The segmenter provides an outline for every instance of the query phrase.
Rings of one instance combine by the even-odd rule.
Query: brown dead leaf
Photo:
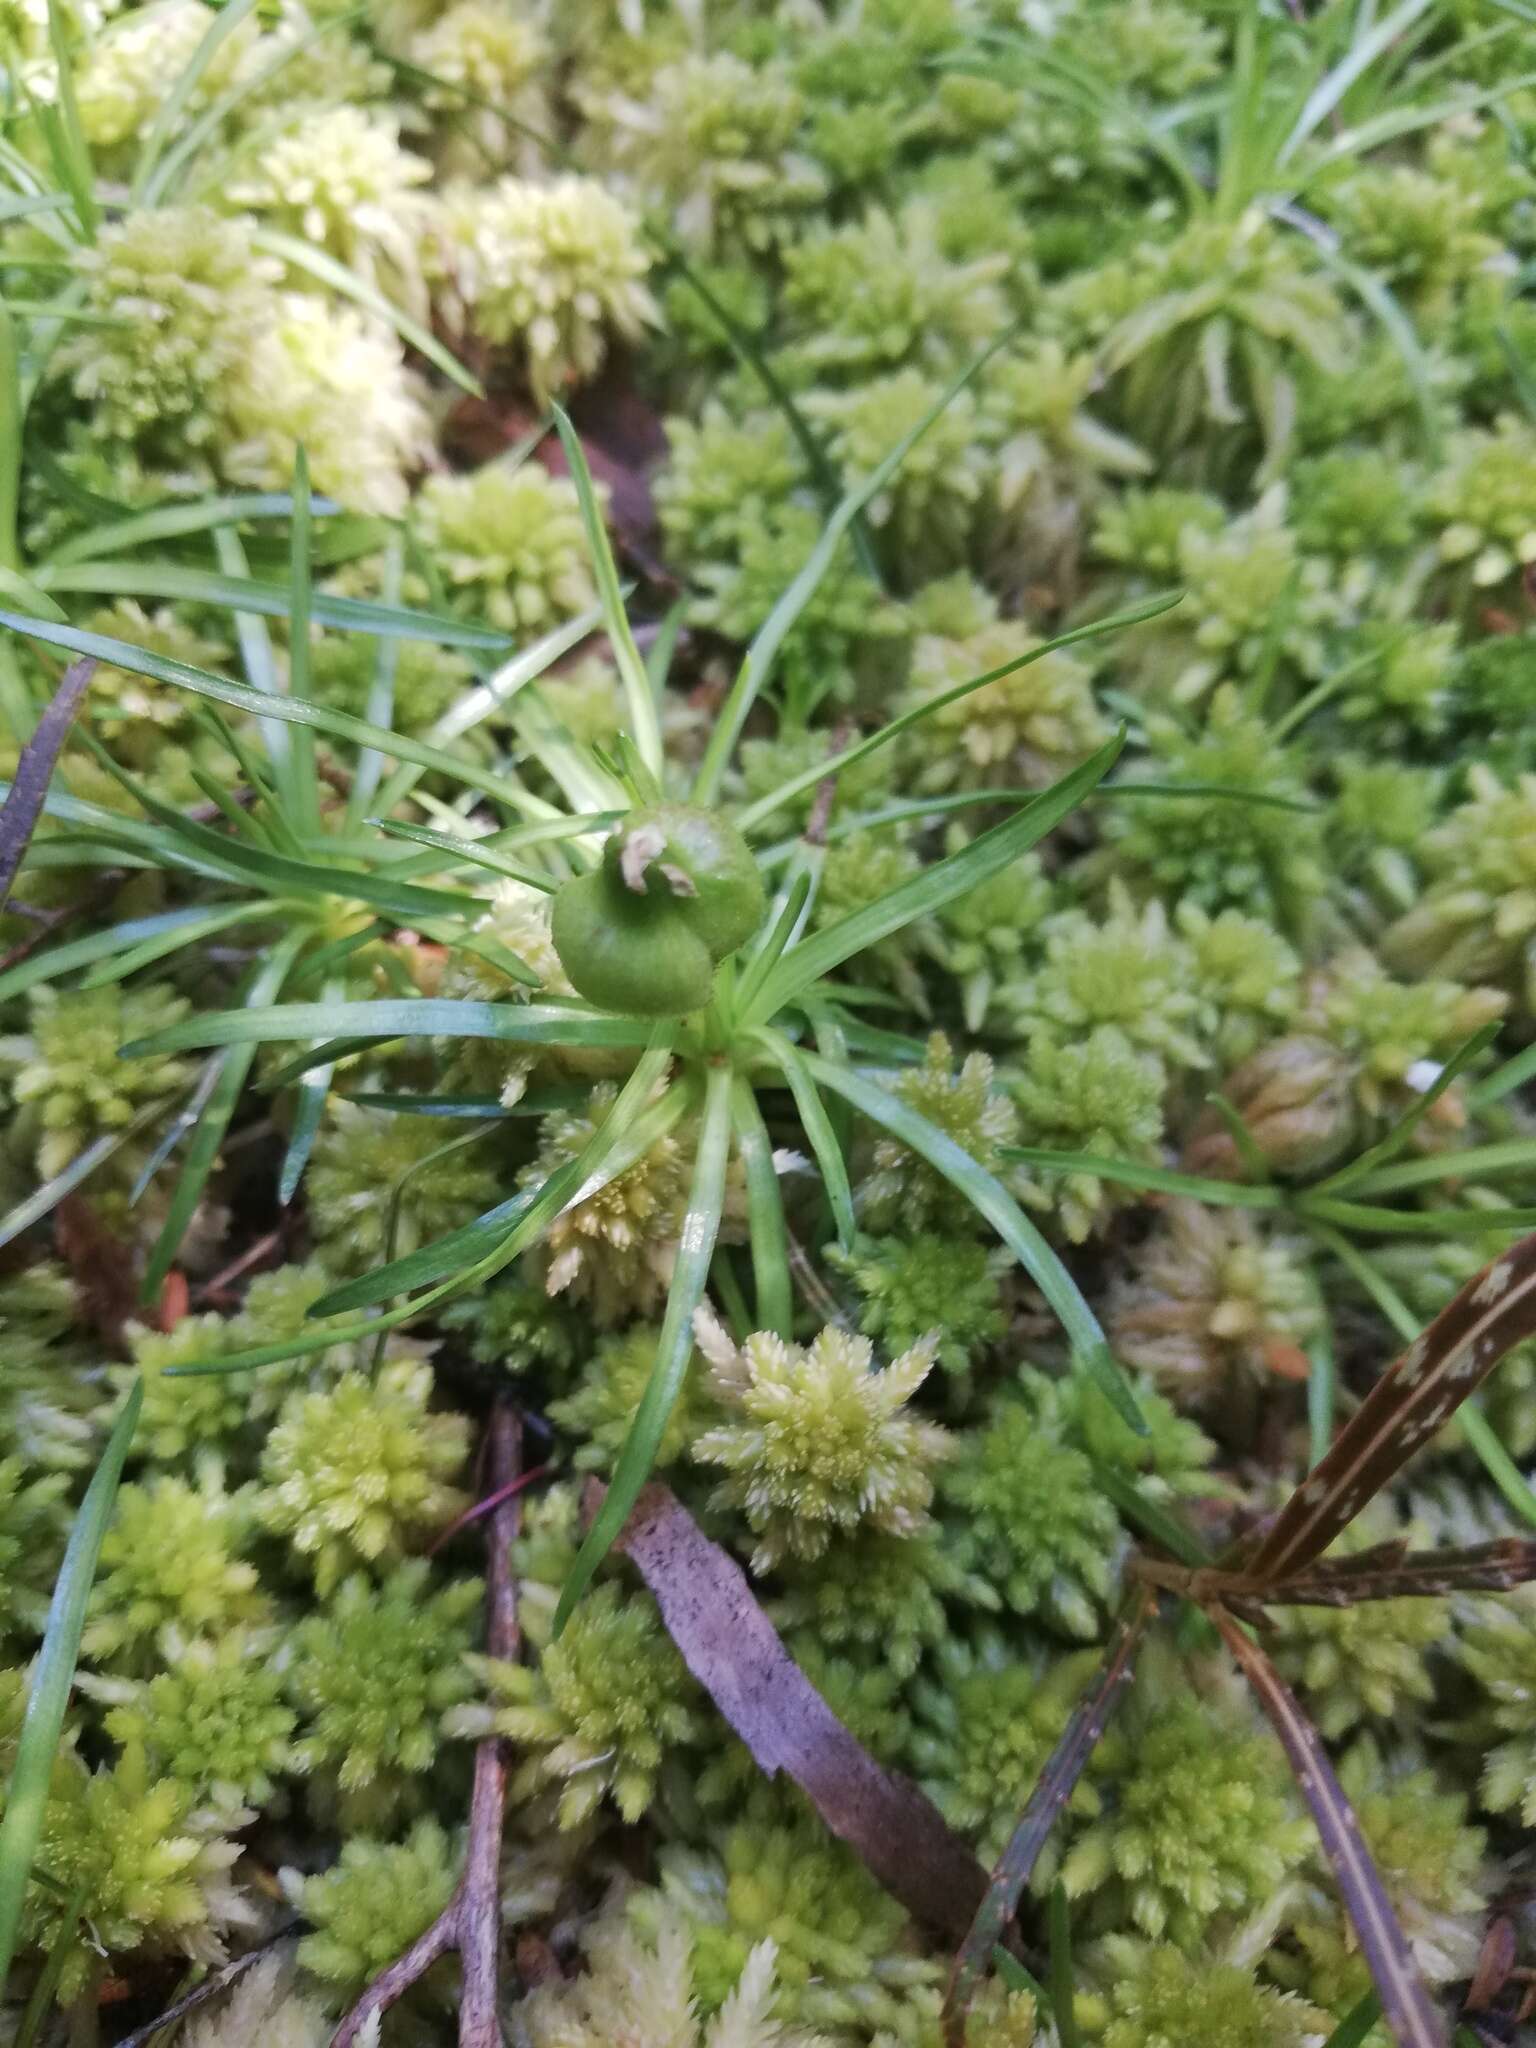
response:
[[[988,1876],[975,1856],[916,1785],[876,1763],[837,1717],[788,1654],[738,1565],[705,1535],[667,1487],[654,1483],[644,1489],[615,1546],[635,1563],[660,1608],[665,1623],[687,1665],[769,1777],[785,1770],[805,1791],[832,1832],[851,1845],[880,1882],[922,1923],[956,1940],[966,1933],[985,1896]],[[604,1490],[593,1486],[589,1505],[595,1510]]]

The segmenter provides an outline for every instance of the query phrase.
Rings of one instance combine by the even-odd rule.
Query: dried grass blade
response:
[[[1242,1568],[1249,1577],[1270,1583],[1291,1577],[1316,1559],[1417,1450],[1449,1419],[1510,1348],[1536,1330],[1536,1235],[1527,1235],[1474,1277],[1383,1375],[1322,1460],[1293,1495]]]
[[[70,664],[19,757],[11,785],[0,808],[0,908],[4,904],[42,812],[53,771],[85,692],[98,664],[87,656]]]
[[[1013,1915],[1049,1834],[1066,1806],[1120,1696],[1133,1676],[1135,1656],[1143,1631],[1155,1611],[1156,1595],[1145,1586],[1134,1595],[1117,1621],[1095,1682],[1079,1703],[1034,1788],[992,1877],[955,1961],[946,1994],[943,2019],[946,2048],[963,2048],[968,2012],[993,1953]]]
[[[1230,1614],[1217,1605],[1206,1609],[1246,1676],[1280,1740],[1312,1815],[1379,1995],[1384,2019],[1402,2048],[1446,2048],[1447,2033],[1416,1968],[1410,1948],[1364,1840],[1356,1816],[1333,1771],[1321,1739],[1270,1660]]]
[[[1366,1554],[1326,1564],[1277,1584],[1266,1585],[1258,1596],[1265,1604],[1344,1606],[1399,1597],[1427,1597],[1468,1591],[1507,1591],[1536,1578],[1536,1539],[1505,1538],[1474,1546],[1423,1553],[1410,1553],[1374,1562]]]

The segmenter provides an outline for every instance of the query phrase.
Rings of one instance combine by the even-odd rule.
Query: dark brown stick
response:
[[[388,2009],[443,1955],[457,1949],[463,1968],[458,2037],[460,2048],[502,2048],[499,2011],[500,1919],[499,1869],[507,1776],[505,1748],[500,1738],[488,1737],[476,1746],[465,1868],[448,1907],[405,1953],[374,1980],[334,2034],[331,2048],[351,2048],[370,2018]],[[521,1528],[521,1499],[515,1485],[521,1453],[521,1420],[511,1407],[500,1403],[492,1413],[490,1432],[490,1475],[493,1491],[501,1495],[488,1534],[486,1648],[490,1656],[507,1662],[517,1655],[520,1635],[509,1547]]]

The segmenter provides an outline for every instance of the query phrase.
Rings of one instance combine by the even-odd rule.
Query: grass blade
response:
[[[1099,1488],[1110,1500],[1125,1521],[1137,1527],[1171,1557],[1193,1569],[1209,1566],[1210,1556],[1195,1534],[1172,1508],[1150,1498],[1134,1478],[1112,1466],[1090,1458]]]
[[[737,1153],[745,1173],[748,1207],[749,1239],[756,1298],[756,1330],[771,1330],[787,1340],[793,1335],[793,1302],[788,1257],[787,1231],[772,1144],[750,1083],[738,1075],[732,1086],[731,1118]]]
[[[313,607],[311,544],[311,506],[309,466],[304,448],[296,448],[292,493],[293,509],[290,527],[289,596],[289,695],[303,702],[310,698],[310,636]],[[291,773],[298,808],[293,824],[297,831],[318,834],[321,828],[313,729],[301,726],[293,728]]]
[[[757,1034],[760,1043],[779,1067],[792,1094],[807,1139],[819,1167],[840,1244],[845,1251],[853,1249],[857,1233],[850,1182],[841,1145],[802,1053],[791,1041],[778,1032],[766,1028]]]
[[[75,1520],[55,1586],[41,1650],[35,1667],[0,1826],[0,1994],[3,1998],[14,1954],[25,1893],[43,1825],[49,1786],[76,1664],[87,1604],[100,1550],[143,1399],[142,1381],[135,1380],[114,1426]]]
[[[466,787],[478,789],[504,804],[519,800],[509,788],[507,773],[483,768],[443,751],[439,745],[414,740],[339,711],[262,692],[171,658],[160,656],[106,636],[0,608],[0,623],[29,639],[77,653],[91,655],[134,673],[150,677],[266,721],[309,726],[332,737],[372,746],[393,760],[447,776]],[[590,627],[578,620],[518,658],[519,665],[537,659],[545,667],[562,646],[573,645]],[[377,808],[386,812],[400,797],[392,794],[387,804],[381,794]]]
[[[253,237],[255,247],[306,273],[392,326],[401,339],[468,395],[479,398],[486,396],[482,384],[430,331],[389,300],[355,272],[312,243],[266,227]]]
[[[1183,1196],[1214,1205],[1268,1208],[1284,1207],[1285,1197],[1277,1187],[1223,1181],[1164,1168],[1082,1152],[1060,1151],[1037,1147],[1005,1147],[1001,1153],[1006,1160],[1060,1173],[1080,1173],[1135,1188]]]
[[[856,515],[883,490],[917,441],[1014,333],[1011,326],[976,356],[872,471],[848,490],[827,521],[807,561],[783,593],[748,648],[736,680],[721,709],[694,784],[693,801],[707,805],[716,799],[723,774],[750,710],[768,678],[782,644],[830,569],[842,540]]]
[[[584,1148],[538,1186],[523,1189],[475,1220],[397,1260],[335,1288],[311,1307],[311,1316],[323,1317],[377,1304],[464,1271],[512,1243],[514,1254],[564,1207],[605,1185],[646,1153],[684,1115],[687,1105],[686,1091],[674,1088],[653,1104],[648,1099],[665,1074],[671,1055],[670,1042],[664,1036],[645,1053]]]
[[[631,733],[646,769],[659,778],[663,770],[662,738],[651,680],[633,636],[606,527],[599,508],[581,441],[565,411],[556,403],[551,410],[577,493],[589,553],[595,574],[604,623],[624,689]]]
[[[232,906],[229,911],[211,911],[189,908],[126,921],[28,957],[0,975],[0,1003],[83,966],[90,966],[104,959],[163,941],[167,949],[204,935],[209,925],[215,931],[238,915],[248,914],[245,906]]]
[[[113,1155],[163,1114],[164,1101],[147,1105],[126,1126],[103,1134],[80,1152],[66,1167],[0,1218],[0,1249],[7,1245],[36,1225]]]
[[[314,1040],[348,1035],[365,1039],[431,1036],[487,1039],[501,1042],[578,1045],[585,1047],[640,1048],[651,1042],[652,1025],[642,1020],[569,1006],[500,1003],[435,998],[379,999],[358,1001],[275,1005],[258,1010],[240,1009],[185,1019],[164,1031],[121,1048],[125,1057],[239,1044]]]
[[[840,964],[917,919],[930,914],[999,873],[1053,829],[1109,771],[1123,746],[1122,734],[1106,744],[1015,815],[929,867],[874,902],[820,930],[788,951],[764,981],[754,1008],[764,1022]]]
[[[153,1302],[168,1274],[212,1172],[227,1129],[235,1111],[257,1050],[254,1042],[229,1048],[220,1064],[217,1079],[193,1131],[193,1137],[174,1188],[164,1224],[147,1259],[140,1299]],[[252,1008],[268,1005],[279,990],[308,935],[302,927],[280,940],[259,968],[250,985],[247,1001]]]
[[[1417,1126],[1467,1067],[1495,1042],[1501,1027],[1498,1020],[1493,1020],[1467,1040],[1441,1068],[1431,1085],[1421,1092],[1385,1135],[1357,1158],[1309,1190],[1311,1194],[1335,1195],[1369,1177],[1373,1177],[1405,1148]]]
[[[1402,2048],[1445,2048],[1446,2030],[1418,1973],[1410,1948],[1320,1737],[1263,1649],[1220,1607],[1206,1609],[1242,1669],[1279,1738],[1311,1813],[1374,1981],[1385,2021]]]
[[[454,864],[478,866],[546,893],[553,893],[559,885],[555,877],[512,861],[487,842],[418,825],[378,818],[368,821],[390,837],[428,847],[446,853]],[[529,985],[540,986],[535,976]]]
[[[1330,2036],[1324,2048],[1361,2048],[1381,2013],[1380,1999],[1373,1990],[1366,1994],[1349,2012]]]
[[[1360,1189],[1361,1194],[1374,1195],[1393,1193],[1451,1178],[1467,1179],[1511,1171],[1536,1171],[1536,1139],[1513,1139],[1450,1153],[1438,1153],[1374,1171]]]
[[[294,500],[290,492],[249,492],[204,497],[190,503],[175,501],[118,520],[101,522],[61,543],[47,558],[51,565],[76,563],[144,545],[149,542],[185,537],[236,523],[263,519],[286,520],[294,516]],[[339,508],[330,499],[314,497],[309,507],[314,518],[334,514]]]
[[[172,562],[113,559],[47,566],[36,573],[39,587],[50,593],[144,597],[201,604],[287,620],[292,596],[287,586],[235,575],[225,575]],[[312,615],[317,624],[374,636],[389,636],[494,653],[503,652],[510,644],[509,636],[499,630],[413,609],[321,594],[313,600]]]
[[[1049,1975],[1051,1998],[1059,2048],[1080,2048],[1081,2038],[1075,2016],[1075,1976],[1073,1963],[1070,1906],[1064,1886],[1058,1881],[1052,1889],[1049,1907]]]
[[[22,567],[18,528],[24,407],[21,379],[21,366],[15,322],[5,304],[0,301],[0,568],[17,575]]]
[[[185,113],[198,84],[223,43],[255,9],[259,0],[233,0],[216,14],[189,59],[168,90],[142,143],[130,190],[130,202],[141,202],[158,161]]]
[[[364,710],[367,721],[385,729],[393,723],[400,642],[381,638],[376,647],[374,672]],[[384,759],[374,748],[361,749],[354,764],[351,788],[347,795],[345,815],[347,829],[354,829],[367,811],[383,777]],[[400,533],[392,534],[383,552],[381,591],[383,601],[394,607],[399,604],[404,570],[404,543]]]
[[[288,1208],[297,1192],[318,1134],[336,1065],[332,1062],[313,1070],[298,1082],[292,1124],[278,1177],[278,1199],[281,1207]],[[333,980],[325,985],[322,1000],[331,1001],[338,999],[341,983]]]
[[[1069,1336],[1075,1365],[1088,1372],[1129,1426],[1139,1435],[1147,1434],[1146,1425],[1111,1353],[1104,1332],[1066,1267],[1007,1190],[952,1138],[905,1103],[865,1077],[816,1053],[803,1056],[814,1079],[852,1103],[861,1113],[915,1151],[965,1195],[977,1213],[989,1222],[1038,1286]]]
[[[742,810],[736,821],[746,832],[810,789],[859,763],[935,713],[991,683],[1015,673],[1068,646],[1159,617],[1183,601],[1181,592],[1168,592],[1046,640],[1025,653],[930,698],[892,720],[869,737],[828,756],[826,760],[800,772]],[[1006,801],[1009,793],[992,789],[902,805],[861,821],[866,824],[976,803]],[[1163,785],[1120,784],[1100,790],[1100,796],[1205,795],[1223,792],[1208,785]],[[1267,799],[1283,808],[1312,810],[1317,807],[1287,799]],[[1252,801],[1247,791],[1226,792],[1242,802]],[[1034,801],[1037,791],[1015,793],[1022,802]]]
[[[693,1315],[703,1297],[723,1212],[729,1143],[732,1076],[726,1065],[709,1068],[698,1138],[693,1178],[653,1369],[617,1462],[603,1503],[592,1523],[561,1592],[554,1619],[554,1634],[559,1634],[624,1525],[653,1466],[693,1349]]]

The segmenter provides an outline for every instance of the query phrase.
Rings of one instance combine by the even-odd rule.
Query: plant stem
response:
[[[476,1745],[465,1868],[449,1905],[415,1942],[371,1984],[336,2031],[331,2048],[352,2048],[372,2018],[388,2009],[443,1955],[457,1949],[464,1966],[458,2037],[460,2048],[502,2048],[499,2011],[500,1917],[499,1869],[507,1775],[505,1748],[499,1737],[491,1736]],[[510,1546],[520,1530],[521,1504],[516,1485],[521,1454],[521,1419],[509,1405],[497,1404],[490,1423],[490,1482],[493,1491],[504,1495],[492,1518],[488,1537],[486,1646],[488,1655],[506,1661],[516,1658],[519,1642],[516,1589],[511,1567]]]

